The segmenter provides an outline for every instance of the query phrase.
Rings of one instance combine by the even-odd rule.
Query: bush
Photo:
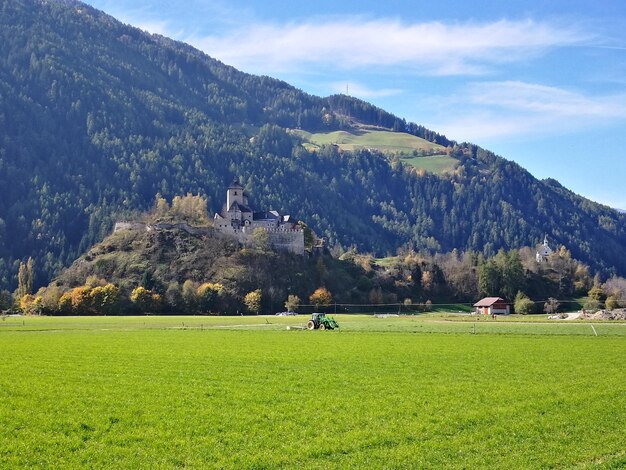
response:
[[[599,310],[600,308],[600,301],[596,299],[590,298],[588,298],[584,303],[583,308],[590,311],[595,312]]]
[[[535,305],[533,301],[524,294],[522,292],[518,292],[515,298],[514,303],[514,309],[515,313],[524,315],[534,313],[535,309]]]
[[[612,295],[606,298],[605,307],[608,310],[613,310],[619,307],[619,303],[617,299],[613,296]]]
[[[544,305],[544,311],[549,315],[551,315],[557,313],[560,306],[560,304],[557,300],[553,298],[549,298],[547,302]]]

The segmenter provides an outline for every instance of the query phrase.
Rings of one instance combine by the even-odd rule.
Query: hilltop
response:
[[[460,143],[349,96],[314,97],[276,79],[243,73],[185,44],[140,31],[78,1],[0,0],[0,153],[0,288],[14,289],[19,261],[34,257],[35,287],[46,284],[53,276],[110,233],[114,222],[150,208],[157,193],[168,198],[189,192],[205,196],[211,213],[220,210],[226,183],[237,178],[259,206],[287,213],[304,222],[340,252],[353,247],[382,256],[396,253],[398,249],[430,252],[473,249],[489,256],[500,250],[539,244],[546,232],[555,243],[566,245],[574,257],[605,273],[626,274],[626,215],[573,194],[554,180],[539,181],[519,166],[473,144]],[[332,134],[355,140],[338,144]]]

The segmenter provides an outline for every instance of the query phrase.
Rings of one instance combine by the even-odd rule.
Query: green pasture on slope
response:
[[[299,130],[292,131],[311,144],[318,146],[325,145],[334,144],[343,150],[350,151],[361,149],[374,148],[382,152],[397,153],[411,153],[415,150],[421,150],[428,151],[435,150],[439,151],[445,149],[442,146],[412,135],[407,133],[383,130],[367,129],[353,129],[349,131],[340,131],[313,133]]]
[[[445,314],[422,317],[374,317],[337,315],[342,331],[305,331],[285,329],[303,323],[306,317],[111,317],[7,318],[0,323],[0,468],[9,468],[415,468],[541,468],[545,467],[622,468],[626,463],[623,439],[626,416],[626,373],[622,363],[626,349],[625,324],[501,321],[450,321]],[[600,336],[579,333],[593,324]]]
[[[454,170],[459,163],[459,160],[446,155],[433,155],[435,156],[413,157],[402,158],[402,162],[422,170],[437,174],[440,174]]]
[[[459,161],[443,153],[445,147],[407,133],[372,129],[354,129],[349,131],[340,131],[313,133],[300,130],[291,131],[303,139],[307,148],[314,149],[324,145],[337,145],[341,150],[352,151],[362,149],[375,149],[384,153],[404,155],[402,159],[403,163],[425,171],[437,174],[453,170],[458,165]],[[414,151],[441,152],[440,154],[425,156],[412,156]]]

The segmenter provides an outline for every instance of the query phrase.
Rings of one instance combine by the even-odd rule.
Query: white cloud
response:
[[[595,97],[555,87],[516,81],[504,81],[502,82],[488,82],[469,85],[469,99],[471,103],[484,106],[494,106],[558,118],[563,117],[573,118],[580,117],[596,117],[601,118],[626,117],[626,95],[615,95]]]
[[[225,62],[248,71],[270,73],[291,71],[309,67],[332,67],[336,69],[379,68],[398,66],[411,68],[420,73],[440,75],[480,74],[497,64],[520,60],[542,53],[551,48],[573,45],[588,41],[591,37],[573,28],[567,28],[530,20],[518,21],[501,20],[489,23],[451,23],[433,22],[406,24],[396,20],[364,20],[360,18],[297,23],[283,25],[253,24],[221,36],[187,37],[186,41]]]
[[[626,118],[626,94],[595,96],[565,89],[537,84],[514,81],[472,83],[453,96],[438,98],[439,112],[427,125],[461,140],[481,141],[485,139],[502,138],[513,138],[529,136],[573,132],[602,125]],[[464,110],[460,114],[454,110]]]

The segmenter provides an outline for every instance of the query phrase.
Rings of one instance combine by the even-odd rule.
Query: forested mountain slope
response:
[[[576,196],[554,181],[538,181],[520,167],[475,146],[454,143],[444,137],[348,96],[312,97],[279,80],[242,73],[182,43],[141,32],[77,1],[0,0],[0,288],[14,288],[18,262],[32,255],[37,275],[35,285],[41,284],[111,230],[113,220],[150,207],[157,192],[168,198],[189,192],[205,195],[212,212],[221,209],[226,185],[236,176],[245,184],[254,207],[276,209],[305,221],[331,244],[384,254],[403,246],[428,250],[475,249],[492,255],[498,248],[536,244],[547,232],[553,242],[565,244],[575,257],[597,268],[626,274],[626,215]],[[355,122],[411,133],[447,147],[449,153],[461,161],[454,173],[438,176],[413,170],[376,151],[343,152],[331,145],[309,153],[286,128],[301,128],[309,131],[345,128]]]

